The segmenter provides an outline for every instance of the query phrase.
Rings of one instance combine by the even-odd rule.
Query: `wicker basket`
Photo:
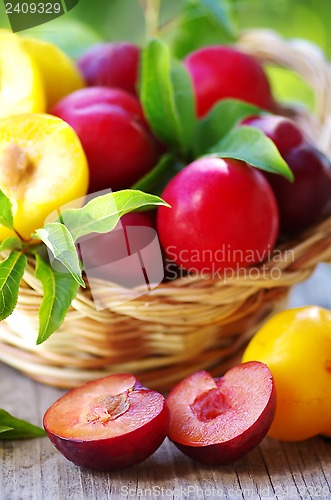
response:
[[[88,380],[116,372],[133,372],[148,386],[164,390],[177,380],[198,369],[207,368],[213,373],[220,374],[237,361],[247,341],[268,317],[284,306],[290,287],[308,278],[318,263],[331,260],[331,216],[297,239],[280,247],[266,264],[263,278],[248,276],[237,276],[225,282],[221,280],[208,280],[196,277],[182,278],[159,286],[148,294],[124,303],[120,303],[127,291],[107,282],[109,310],[96,311],[89,290],[79,292],[63,325],[48,341],[39,346],[35,345],[38,327],[38,310],[42,296],[41,284],[34,276],[33,261],[30,262],[21,285],[17,310],[0,326],[0,360],[47,384],[68,388],[79,385]],[[321,52],[306,41],[285,41],[273,32],[261,30],[243,32],[238,46],[263,61],[290,68],[302,76],[314,91],[316,99],[316,113],[314,117],[302,109],[288,109],[283,112],[289,114],[302,126],[308,136],[326,153],[331,155],[331,71]],[[284,257],[279,259],[279,249]]]

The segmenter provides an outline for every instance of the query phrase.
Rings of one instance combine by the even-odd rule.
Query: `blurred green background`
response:
[[[268,27],[276,29],[288,37],[305,37],[320,45],[331,57],[331,32],[330,28],[331,14],[331,0],[230,0],[229,2],[233,8],[234,16],[239,28],[252,27]],[[144,39],[144,22],[140,0],[80,0],[78,5],[63,17],[53,21],[42,27],[42,31],[58,33],[60,42],[60,36],[67,27],[74,26],[72,33],[67,33],[66,39],[73,37],[81,31],[81,44],[85,33],[87,43],[89,39],[98,38],[110,40],[125,39],[142,43]],[[186,0],[161,0],[162,21],[174,17],[180,12]],[[0,14],[0,25],[5,27],[8,23],[3,5],[1,1]],[[39,31],[38,28],[30,31]]]
[[[43,38],[56,43],[74,57],[78,57],[88,46],[101,40],[130,40],[143,45],[145,37],[144,33],[145,29],[143,11],[141,5],[144,0],[80,0],[79,4],[71,11],[65,15],[44,25],[24,32],[26,34]],[[230,0],[234,21],[240,30],[249,27],[265,27],[275,29],[286,37],[296,38],[303,37],[319,45],[331,60],[331,0]],[[277,97],[287,100],[304,101],[309,107],[313,107],[313,97],[309,89],[293,75],[281,70],[270,69],[270,73],[275,93]],[[186,0],[161,0],[161,22],[164,23],[178,16]],[[5,27],[9,26],[2,1],[0,7],[0,26]]]

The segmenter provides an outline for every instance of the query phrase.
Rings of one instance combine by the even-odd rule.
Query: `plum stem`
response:
[[[29,240],[25,239],[17,230],[18,229],[13,228],[13,230],[16,235],[19,239],[20,240],[24,243],[27,244],[27,243],[32,240]],[[28,244],[27,247],[28,248],[29,248]]]
[[[178,16],[175,16],[171,18],[164,21],[164,22],[159,25],[159,34],[166,34],[170,31],[176,28],[178,24]]]
[[[159,36],[160,9],[161,4],[161,0],[142,0],[142,3],[144,11],[146,28],[146,39],[157,37]]]

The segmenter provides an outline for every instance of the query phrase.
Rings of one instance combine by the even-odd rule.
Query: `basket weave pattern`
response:
[[[96,310],[89,290],[79,292],[63,325],[48,341],[39,346],[35,345],[38,328],[38,311],[42,298],[42,284],[35,278],[33,260],[29,264],[21,284],[17,309],[0,327],[0,360],[20,370],[35,379],[51,385],[69,388],[79,385],[88,380],[116,372],[134,372],[142,382],[151,387],[164,389],[193,371],[205,368],[218,375],[236,362],[248,340],[268,317],[283,307],[290,287],[308,278],[318,263],[331,261],[331,216],[294,241],[283,244],[265,265],[263,277],[240,275],[226,280],[206,279],[199,277],[185,277],[159,286],[146,295],[125,303],[127,290],[107,282],[107,297],[109,308],[101,311]],[[319,148],[327,154],[331,155],[331,70],[322,53],[315,47],[304,41],[286,42],[272,31],[254,30],[243,33],[239,41],[240,48],[254,55],[263,62],[271,62],[291,69],[303,77],[316,94],[316,115],[311,115],[301,108],[292,108],[283,111],[295,119]],[[283,258],[279,259],[279,249]]]

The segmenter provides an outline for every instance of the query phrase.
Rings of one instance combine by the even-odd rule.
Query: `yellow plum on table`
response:
[[[269,433],[274,438],[287,441],[295,441],[307,439],[319,434],[331,436],[331,311],[317,307],[313,306],[287,310],[276,315],[263,326],[250,342],[243,356],[243,363],[254,360],[263,362],[268,366],[274,378],[277,398],[276,412],[274,420]]]

